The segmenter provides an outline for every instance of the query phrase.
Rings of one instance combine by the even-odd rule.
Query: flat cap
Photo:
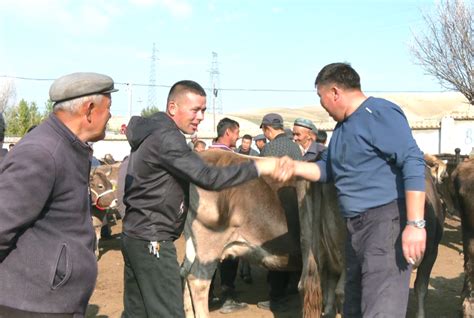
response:
[[[263,125],[266,125],[279,124],[283,125],[283,119],[281,115],[274,113],[269,113],[264,116],[261,123],[260,127],[261,129]]]
[[[266,140],[266,138],[264,134],[258,134],[260,135],[256,135],[254,138],[255,141],[262,140]]]
[[[300,126],[311,130],[315,133],[317,134],[317,129],[316,127],[311,120],[304,118],[298,118],[294,121],[294,125],[296,126]]]
[[[51,101],[57,103],[85,96],[97,94],[105,94],[118,91],[119,90],[114,88],[114,82],[112,78],[106,75],[89,72],[79,72],[66,75],[59,78],[54,81],[50,88],[49,93]]]

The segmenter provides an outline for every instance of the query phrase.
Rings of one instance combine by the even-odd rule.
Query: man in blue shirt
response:
[[[384,99],[365,96],[360,87],[360,77],[350,65],[343,63],[334,63],[326,66],[319,72],[315,82],[321,105],[337,123],[328,147],[321,161],[314,163],[292,161],[287,157],[286,166],[287,170],[280,175],[282,181],[293,174],[314,181],[333,181],[336,187],[341,212],[346,221],[347,237],[345,254],[347,275],[345,289],[344,317],[405,317],[408,299],[411,266],[421,261],[425,249],[426,237],[424,214],[424,163],[422,154],[413,137],[406,118],[400,107]]]

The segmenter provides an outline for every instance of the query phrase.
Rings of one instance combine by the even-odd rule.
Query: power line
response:
[[[220,91],[251,92],[271,92],[294,93],[314,93],[316,89],[309,89],[305,90],[299,89],[280,89],[258,88],[219,88]],[[432,90],[364,90],[364,92],[371,93],[442,93],[448,91]],[[115,82],[116,85],[123,85],[127,86],[131,84],[134,86],[152,87],[167,88],[171,88],[173,85],[157,84],[141,83],[119,82]],[[53,81],[56,79],[26,77],[5,75],[0,75],[0,78],[9,78],[22,80],[35,81]],[[212,90],[212,88],[203,88],[207,90]]]

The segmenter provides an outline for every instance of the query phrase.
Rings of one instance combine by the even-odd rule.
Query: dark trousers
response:
[[[290,272],[286,271],[275,271],[269,270],[267,278],[269,285],[270,289],[269,294],[271,300],[277,300],[283,298],[287,293],[287,289],[290,277]]]
[[[232,290],[235,289],[235,281],[237,274],[238,270],[239,260],[238,258],[234,259],[226,259],[222,261],[220,265],[221,283],[221,288],[224,289],[228,289]]]
[[[383,206],[369,210],[354,218],[346,220],[348,233],[346,243],[346,261],[347,277],[345,287],[344,318],[358,317],[388,317],[393,318],[406,316],[411,268],[404,258],[401,243],[401,231],[406,223],[405,200],[399,200]]]
[[[182,284],[179,271],[175,246],[171,241],[160,242],[160,256],[159,258],[149,253],[148,246],[149,242],[132,238],[122,235],[122,252],[124,259],[124,312],[122,317],[126,318],[165,317],[184,317]]]
[[[65,318],[84,317],[84,315],[80,314],[72,314],[50,313],[37,313],[25,311],[0,305],[0,318]]]

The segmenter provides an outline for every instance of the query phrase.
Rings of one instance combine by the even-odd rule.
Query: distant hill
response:
[[[412,126],[422,126],[431,123],[438,123],[441,118],[450,114],[464,114],[470,117],[474,118],[474,106],[470,106],[462,94],[453,92],[447,92],[445,93],[375,93],[366,95],[384,98],[394,102],[401,106]],[[259,108],[252,111],[238,112],[214,116],[211,112],[207,112],[204,120],[199,127],[198,136],[211,138],[215,136],[214,127],[222,117],[229,117],[238,121],[240,125],[241,135],[247,133],[254,135],[262,133],[259,126],[264,115],[271,112],[279,113],[285,119],[285,127],[291,128],[295,119],[299,117],[307,118],[313,121],[319,129],[330,130],[334,128],[335,123],[321,106],[315,100],[315,104],[311,106],[297,107],[277,108],[271,107]],[[114,116],[109,122],[108,127],[112,130],[119,131],[121,124],[128,122],[128,117],[124,116]]]

